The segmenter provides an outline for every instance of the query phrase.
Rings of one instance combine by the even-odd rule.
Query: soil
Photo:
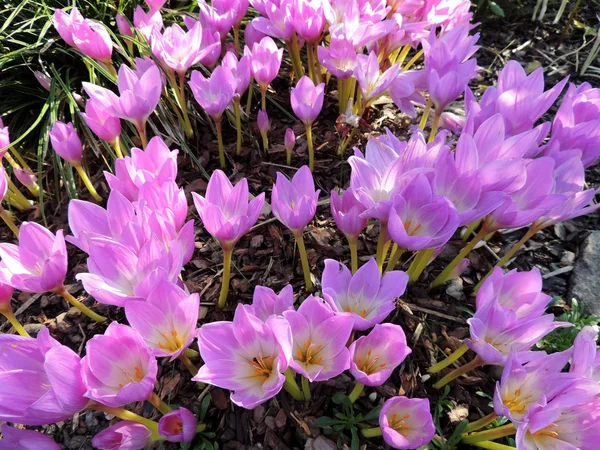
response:
[[[227,171],[234,182],[246,176],[252,193],[268,192],[264,213],[257,225],[239,242],[234,253],[231,286],[227,306],[222,312],[213,308],[219,295],[222,254],[219,247],[203,228],[194,208],[190,206],[190,216],[196,219],[196,254],[184,270],[183,278],[190,291],[201,293],[202,323],[231,319],[237,302],[251,302],[254,285],[265,285],[278,291],[290,282],[298,299],[305,298],[302,272],[292,236],[270,213],[270,189],[279,171],[291,176],[297,167],[307,163],[304,129],[294,118],[289,107],[289,75],[284,71],[274,84],[267,108],[271,118],[270,149],[265,155],[260,150],[260,136],[250,123],[241,157],[229,156]],[[413,352],[383,387],[368,390],[356,403],[357,412],[368,413],[381,399],[400,394],[429,398],[433,407],[440,401],[440,394],[432,388],[425,371],[442,353],[454,350],[469,333],[465,320],[474,309],[474,300],[470,295],[472,288],[495,262],[495,257],[520,239],[526,230],[512,230],[494,236],[487,245],[470,253],[471,265],[460,279],[430,292],[426,288],[428,280],[453,258],[463,241],[457,236],[451,240],[435,263],[426,269],[419,282],[410,287],[389,320],[403,327]],[[224,449],[336,449],[337,435],[324,436],[314,422],[315,418],[334,415],[336,406],[330,399],[335,393],[350,393],[354,381],[346,375],[313,386],[313,400],[308,406],[295,402],[285,393],[251,411],[232,406],[228,392],[217,388],[200,391],[182,363],[160,359],[159,364],[159,392],[164,401],[199,411],[201,397],[209,395],[211,400],[206,416],[207,429],[216,433],[215,441]],[[558,25],[549,25],[551,12],[543,24],[530,22],[528,15],[510,21],[499,18],[488,19],[479,28],[481,39],[477,58],[482,71],[471,87],[479,94],[493,83],[498,70],[511,58],[530,68],[543,64],[547,74],[547,87],[568,74],[578,84],[587,78],[577,76],[577,62],[585,59],[585,50],[573,53],[582,43],[582,31],[573,27],[563,36],[567,13]],[[333,258],[348,263],[350,253],[343,235],[336,228],[330,213],[327,194],[333,189],[346,187],[350,171],[348,164],[336,152],[339,137],[336,132],[337,102],[331,95],[326,98],[323,112],[314,126],[316,157],[314,180],[323,193],[316,217],[306,230],[305,240],[317,292],[324,259]],[[600,229],[600,215],[594,215],[560,224],[537,234],[508,266],[522,270],[538,267],[545,274],[564,271],[544,279],[544,291],[560,299],[555,308],[557,313],[568,307],[569,273],[581,242],[591,230]],[[13,304],[19,318],[31,333],[48,326],[55,338],[82,354],[87,340],[106,327],[93,323],[74,309],[66,310],[66,302],[49,293],[32,297],[22,293]],[[445,436],[449,437],[457,423],[466,417],[476,419],[491,412],[489,398],[499,371],[485,367],[453,383],[444,401],[440,420]],[[72,420],[40,428],[67,449],[91,449],[91,436],[107,426],[112,418],[101,413],[82,412]],[[398,135],[408,137],[412,123],[410,118],[397,112],[392,103],[370,111],[369,126],[362,128],[353,145],[363,148],[367,138],[389,127]],[[216,139],[207,126],[196,129],[193,147],[208,174],[218,167]],[[204,193],[207,180],[185,155],[180,153],[179,181],[188,195],[193,191]],[[70,245],[71,271],[67,279],[71,293],[86,300],[86,295],[73,278],[77,273],[85,271],[85,255]],[[360,260],[364,264],[375,252],[379,226],[369,223],[359,243]],[[287,127],[292,127],[299,138],[291,167],[286,167],[283,137]],[[67,228],[66,206],[64,202],[49,205],[47,211],[55,211],[48,218],[52,229]],[[126,322],[121,310],[96,304],[94,309],[113,320]],[[226,151],[231,156],[235,151],[235,131],[224,124]],[[577,20],[590,25],[596,24],[590,7],[582,6]],[[155,419],[159,416],[146,402],[133,408],[136,413]],[[594,167],[588,170],[587,179],[591,187],[600,186],[600,169]],[[109,192],[99,170],[93,178],[101,193]],[[371,439],[361,448],[383,448],[383,440]],[[0,237],[9,239],[9,230],[1,229]],[[179,448],[179,444],[162,444],[162,448]],[[8,332],[8,324],[2,322],[0,331]],[[468,353],[463,360],[468,361],[474,356]]]

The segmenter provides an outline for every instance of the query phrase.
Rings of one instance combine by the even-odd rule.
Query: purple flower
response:
[[[260,42],[253,44],[250,60],[250,66],[252,75],[263,91],[267,89],[268,85],[275,79],[278,74],[284,49],[279,49],[273,40],[269,37],[265,37]]]
[[[289,324],[293,339],[292,358],[289,366],[296,372],[302,375],[312,382],[317,381],[325,381],[340,374],[349,367],[349,354],[346,344],[353,329],[353,320],[350,316],[336,314],[326,302],[319,298],[311,295],[300,305],[297,311],[291,310],[284,311],[283,315]]]
[[[117,13],[115,17],[115,19],[117,26],[119,32],[122,36],[133,37],[133,32],[131,28],[131,26],[129,22],[122,14],[118,13]]]
[[[366,330],[381,322],[396,308],[395,299],[401,296],[404,292],[409,278],[403,271],[390,271],[381,276],[376,260],[372,258],[353,275],[349,269],[340,262],[330,259],[325,260],[325,267],[322,277],[322,284],[324,297],[335,311],[351,315],[354,320],[354,329],[362,331]]]
[[[93,446],[101,450],[141,450],[147,447],[151,442],[151,431],[145,426],[137,422],[129,420],[125,420],[116,423],[95,435],[91,442]]]
[[[235,54],[231,52],[227,52],[223,58],[221,65],[226,68],[231,72],[232,76],[231,82],[235,85],[234,93],[240,96],[248,89],[251,75],[250,72],[250,58],[247,56],[243,56],[238,60]]]
[[[392,199],[392,208],[390,209],[388,231],[392,239],[402,248],[414,251],[429,248],[436,248],[442,246],[452,237],[458,226],[459,220],[457,211],[453,204],[445,197],[435,195],[429,181],[425,175],[418,173],[400,189]]]
[[[82,17],[77,8],[72,8],[69,14],[59,8],[55,10],[52,20],[54,26],[62,38],[71,46],[76,48],[86,55],[101,62],[109,64],[111,60],[113,46],[108,32],[104,25]]]
[[[343,35],[335,35],[331,36],[329,48],[322,45],[318,47],[318,58],[321,64],[329,70],[331,74],[339,79],[346,79],[352,77],[358,61],[356,51],[353,44]]]
[[[381,74],[377,55],[373,50],[368,56],[361,54],[357,55],[357,64],[355,68],[354,75],[362,92],[364,105],[378,97],[386,91],[397,77],[399,68],[398,65],[394,65]]]
[[[196,435],[197,420],[192,412],[185,408],[181,407],[162,416],[159,422],[158,429],[160,435],[170,442],[191,442]]]
[[[284,175],[278,172],[276,182],[273,186],[271,203],[273,212],[277,219],[287,227],[294,232],[302,230],[314,217],[320,190],[315,190],[313,178],[310,169],[306,166],[302,166],[296,173],[290,182]]]
[[[3,438],[0,442],[0,450],[38,450],[42,449],[47,450],[60,450],[60,447],[48,436],[39,432],[19,428],[11,427],[7,424],[3,424],[0,430],[2,434]]]
[[[81,361],[81,376],[87,388],[86,396],[95,401],[111,407],[119,407],[132,402],[143,401],[149,397],[153,390],[157,374],[157,362],[152,351],[146,344],[140,334],[131,327],[112,322],[102,335],[96,335],[86,343],[86,354]]]
[[[252,48],[254,44],[260,42],[265,36],[265,34],[255,28],[255,18],[251,21],[246,23],[244,31],[244,41],[247,47],[248,48]]]
[[[389,92],[390,96],[398,108],[403,112],[414,118],[416,116],[416,112],[413,103],[424,104],[426,99],[417,91],[416,84],[419,82],[423,75],[423,71],[409,71],[407,72],[400,72],[392,82],[389,88]]]
[[[291,24],[298,36],[310,43],[316,42],[321,36],[325,23],[323,2],[320,0],[291,0],[290,19]]]
[[[163,280],[158,283],[145,300],[133,300],[125,303],[125,313],[129,323],[141,336],[157,357],[171,357],[171,362],[182,354],[195,338],[198,318],[199,304],[199,294],[188,294],[176,284]]]
[[[321,83],[315,86],[312,80],[307,76],[303,76],[298,82],[295,87],[291,89],[291,105],[293,110],[296,115],[306,126],[310,126],[319,114],[323,105],[325,84]]]
[[[91,99],[86,104],[85,113],[82,113],[82,116],[92,131],[100,138],[114,145],[119,138],[121,131],[121,124],[119,118],[111,115],[102,109],[101,105]]]
[[[296,142],[296,138],[294,132],[292,128],[287,128],[285,133],[284,140],[284,145],[287,151],[291,152],[292,151],[294,147]]]
[[[406,337],[402,328],[398,325],[387,323],[375,325],[368,335],[362,336],[351,344],[349,348],[350,356],[350,372],[358,383],[369,386],[381,386],[389,378],[396,367],[401,364],[411,351],[406,342]]]
[[[252,20],[253,25],[256,30],[265,35],[285,40],[290,39],[294,30],[292,23],[292,15],[291,11],[292,5],[292,0],[268,0],[264,2],[264,17],[258,17]]]
[[[36,339],[8,334],[0,335],[0,395],[0,420],[27,425],[42,425],[67,420],[86,406],[89,400],[83,396],[86,389],[80,378],[80,359],[77,354],[51,337],[48,330],[44,328],[39,333]]]
[[[199,22],[186,33],[179,25],[175,24],[165,29],[162,34],[154,28],[151,42],[152,52],[163,65],[183,76],[187,70],[201,59],[202,53],[201,47],[203,31],[201,24]]]
[[[256,286],[254,291],[252,305],[246,305],[247,311],[261,320],[261,321],[266,322],[272,316],[282,315],[284,311],[290,310],[294,309],[294,303],[293,290],[292,286],[288,284],[277,294],[270,288],[263,286]]]
[[[597,383],[600,383],[600,352],[597,351],[598,327],[589,325],[582,328],[576,337],[572,349],[572,358],[568,372],[586,377]]]
[[[232,391],[231,398],[233,403],[247,409],[251,409],[273,397],[279,393],[285,380],[283,373],[287,370],[292,350],[292,338],[289,326],[285,321],[269,320],[266,324],[256,317],[248,313],[243,305],[238,305],[232,322],[214,322],[203,325],[198,332],[198,343],[201,356],[205,363],[193,380],[208,383]]]
[[[139,4],[134,11],[133,21],[135,28],[137,28],[148,43],[151,43],[153,32],[162,30],[163,26],[163,20],[159,9],[151,8],[147,14]]]
[[[36,175],[30,171],[26,169],[13,168],[13,173],[15,176],[23,186],[30,188],[36,187],[38,183],[38,179]]]
[[[201,20],[220,34],[222,40],[224,40],[236,21],[238,20],[238,13],[231,0],[222,0],[218,1],[213,1],[210,6],[206,1],[197,2],[200,9]]]
[[[266,134],[270,129],[270,123],[267,112],[266,111],[261,109],[258,113],[257,118],[257,124],[258,128],[261,133],[262,134]]]
[[[14,288],[8,284],[0,283],[0,312],[11,311],[11,302],[14,291]]]
[[[196,208],[208,232],[217,240],[224,249],[232,249],[235,244],[256,222],[260,214],[264,201],[264,192],[249,202],[248,184],[245,178],[239,181],[234,187],[221,170],[216,170],[209,180],[205,198],[193,192],[192,194]]]
[[[52,79],[51,81],[51,79],[48,75],[43,72],[39,71],[34,71],[34,75],[36,79],[44,89],[50,92]]]
[[[232,100],[235,92],[235,87],[232,83],[233,75],[229,69],[223,66],[219,66],[212,72],[211,77],[207,79],[198,71],[193,71],[191,77],[189,84],[194,96],[196,100],[213,120],[218,121],[227,107],[228,107]]]
[[[53,148],[58,155],[66,161],[74,165],[81,165],[82,159],[82,143],[75,130],[72,123],[64,123],[60,121],[56,121],[49,133],[50,140]]]
[[[63,235],[63,230],[58,230],[55,235],[42,226],[32,222],[23,222],[20,228],[19,245],[4,243],[0,244],[0,282],[7,284],[18,290],[29,293],[42,293],[52,291],[62,286],[66,275],[68,262],[65,241]]]
[[[411,449],[418,448],[429,443],[435,434],[435,429],[430,411],[429,399],[412,399],[401,396],[396,396],[386,401],[382,406],[379,417],[379,423],[382,433],[385,442],[392,447],[398,449]]]
[[[77,8],[72,8],[69,14],[59,8],[55,10],[52,20],[53,25],[63,40],[73,47],[75,47],[73,36],[73,29],[81,24],[85,20]]]
[[[360,216],[366,211],[363,204],[358,201],[354,193],[350,188],[343,192],[341,197],[335,190],[331,191],[330,203],[332,215],[338,228],[350,239],[356,240],[366,225],[367,219]]]

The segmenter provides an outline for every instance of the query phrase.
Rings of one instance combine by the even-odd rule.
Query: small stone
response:
[[[328,439],[321,435],[315,439],[308,439],[305,445],[305,450],[337,450],[337,446],[332,440]]]
[[[34,323],[30,324],[27,324],[23,325],[24,329],[31,335],[37,335],[38,332],[45,328],[46,328],[44,324]]]
[[[278,428],[283,428],[285,425],[287,420],[287,416],[284,410],[282,409],[281,408],[275,417],[275,423]]]
[[[570,298],[574,298],[583,306],[586,313],[592,315],[600,315],[600,278],[597,273],[600,273],[600,231],[593,231],[584,241],[581,246],[578,258],[575,262],[573,273],[571,279],[571,293]]]
[[[257,424],[261,422],[265,415],[265,409],[263,406],[259,405],[252,410],[253,417],[253,421]]]
[[[569,265],[573,263],[575,259],[575,253],[570,251],[565,251],[561,259],[561,264],[565,265]]]
[[[252,237],[250,245],[251,248],[257,248],[261,246],[263,244],[264,240],[264,235],[262,234],[257,234]]]
[[[455,424],[460,422],[468,417],[469,413],[468,407],[465,405],[461,404],[452,409],[452,410],[448,412],[448,416],[451,422],[451,423],[455,423]]]
[[[271,416],[267,416],[264,421],[268,428],[272,430],[275,430],[276,428],[275,418]]]

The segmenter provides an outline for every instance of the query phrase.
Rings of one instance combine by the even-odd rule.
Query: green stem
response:
[[[483,221],[480,219],[475,221],[468,225],[462,238],[463,241],[466,242],[468,241],[473,233],[481,223]]]
[[[217,308],[222,309],[225,305],[229,289],[230,279],[230,272],[231,264],[233,249],[224,249],[224,260],[223,267],[222,284],[219,298]]]
[[[102,197],[98,194],[93,185],[86,172],[81,165],[77,164],[74,167],[78,173],[84,184],[94,199],[98,202],[102,202]]]
[[[430,289],[436,287],[446,282],[448,278],[453,271],[458,265],[474,248],[488,233],[484,225],[477,234],[459,253],[452,261],[433,281],[430,285]]]
[[[424,51],[423,49],[422,49],[418,51],[404,67],[402,70],[402,71],[406,71],[410,69],[420,58],[423,55]]]
[[[494,450],[515,450],[515,447],[510,446],[490,441],[481,441],[483,442],[474,443],[470,445],[472,446],[485,449]]]
[[[351,403],[355,403],[358,398],[363,391],[365,386],[362,383],[356,382],[353,389],[349,395],[348,397],[351,402]]]
[[[173,410],[164,402],[164,401],[160,399],[156,393],[152,392],[148,398],[147,399],[148,402],[152,404],[155,408],[163,414],[167,414]]]
[[[198,374],[198,370],[196,367],[185,353],[182,353],[178,358],[186,367],[191,374],[192,376],[196,376]]]
[[[394,270],[394,269],[401,257],[405,252],[405,248],[401,248],[396,244],[394,242],[394,244],[390,258],[388,261],[385,272],[388,272]]]
[[[236,56],[241,55],[240,42],[239,24],[235,24],[233,28],[234,32],[234,44],[236,52]]]
[[[473,432],[495,421],[499,417],[495,413],[491,413],[486,416],[482,418],[475,421],[469,423],[465,429],[462,435]]]
[[[268,135],[266,131],[261,131],[261,135],[263,143],[263,148],[265,153],[265,155],[268,150],[269,146]]]
[[[309,161],[309,168],[312,173],[314,170],[314,150],[313,145],[312,128],[312,124],[305,125],[306,127],[306,136],[308,145]]]
[[[400,68],[403,64],[411,49],[412,48],[410,44],[406,44],[398,54],[397,57],[393,63],[397,63]]]
[[[368,438],[381,436],[382,434],[380,427],[375,427],[373,428],[361,429],[361,433],[364,437]]]
[[[90,406],[90,410],[91,409],[104,412],[110,414],[119,418],[123,420],[131,420],[139,423],[147,427],[151,432],[151,438],[153,441],[161,439],[158,430],[158,423],[149,419],[147,419],[130,411],[120,408],[111,407],[98,403],[94,403]]]
[[[407,272],[407,275],[409,275],[409,282],[412,283],[416,282],[428,264],[432,256],[435,252],[435,247],[430,249],[423,249],[418,252]]]
[[[358,269],[358,262],[357,243],[357,239],[353,237],[347,236],[347,239],[349,244],[351,255],[351,266],[352,272],[354,275]]]
[[[384,250],[385,244],[387,241],[387,221],[381,221],[376,253],[376,261],[381,273],[383,269],[383,264],[385,257]]]
[[[221,118],[220,117],[217,119],[215,119],[215,126],[217,135],[218,145],[219,157],[220,165],[223,170],[226,166],[224,148],[222,136]]]
[[[253,89],[252,76],[248,87],[247,101],[246,105],[246,109],[245,111],[247,116],[251,115],[250,114],[252,102],[253,94]]]
[[[189,358],[197,358],[199,357],[199,353],[193,349],[187,348],[184,352],[185,356],[186,356]]]
[[[428,373],[433,374],[439,372],[452,364],[462,357],[470,348],[465,344],[463,344],[443,360],[432,366],[428,369]]]
[[[436,389],[440,389],[450,382],[459,377],[480,366],[484,365],[484,362],[477,356],[470,362],[454,370],[441,379],[436,383],[432,386]]]
[[[291,52],[290,57],[295,61],[294,68],[294,73],[297,80],[299,80],[304,74],[304,69],[300,53],[297,36],[296,32],[294,31],[290,40],[290,48]]]
[[[83,304],[68,292],[64,286],[60,286],[60,287],[52,292],[59,295],[69,302],[73,306],[89,317],[93,320],[102,323],[108,319],[94,312]]]
[[[196,433],[202,433],[206,428],[206,424],[201,423],[197,425],[196,429]]]
[[[312,284],[310,268],[304,241],[303,236],[303,229],[298,232],[294,232],[294,234],[299,251],[302,265],[305,282],[306,289],[308,292],[312,291],[313,286]]]
[[[193,135],[193,130],[190,122],[185,95],[185,73],[179,73],[179,82],[178,99],[182,113],[183,113],[184,124],[183,124],[185,132],[188,138],[191,138]]]
[[[466,444],[473,444],[478,443],[483,441],[487,441],[513,435],[517,432],[516,431],[515,426],[511,423],[506,425],[489,430],[484,431],[470,434],[470,435],[463,437],[461,441]]]
[[[419,124],[419,128],[422,130],[425,128],[431,109],[433,102],[431,98],[430,97],[427,101],[423,115]]]
[[[306,377],[302,376],[302,389],[305,401],[307,402],[311,400],[311,393],[310,388],[309,381]]]
[[[236,153],[238,156],[241,154],[242,142],[242,138],[241,115],[241,109],[240,100],[239,98],[236,100],[234,100],[234,108],[236,124],[237,134],[236,149]]]
[[[429,138],[428,143],[429,143],[433,142],[437,134],[441,117],[442,110],[439,111],[436,109],[434,114],[431,132]]]
[[[284,383],[284,388],[295,400],[300,401],[305,401],[304,395],[298,386],[291,368],[288,368],[284,374],[286,379]]]
[[[5,173],[8,182],[9,190],[12,191],[15,196],[15,197],[24,209],[27,209],[31,207],[31,205],[27,199],[20,191],[8,176],[8,173]]]
[[[4,210],[0,205],[0,217],[5,223],[17,238],[19,237],[19,229],[16,225],[11,215],[8,211]]]
[[[9,322],[15,330],[19,335],[25,337],[29,337],[29,335],[25,329],[23,327],[10,309],[6,311],[0,311],[0,312]]]
[[[353,129],[342,141],[339,146],[337,151],[338,155],[343,155],[347,147],[351,142],[353,138],[358,130],[358,126],[357,128],[353,128]]]
[[[117,158],[123,158],[123,154],[121,148],[120,142],[120,138],[117,136],[112,144],[112,146],[115,151]]]
[[[340,115],[344,114],[347,103],[347,100],[345,100],[345,91],[344,93],[345,85],[345,80],[343,79],[338,78],[337,81],[338,96],[339,108],[339,113]]]

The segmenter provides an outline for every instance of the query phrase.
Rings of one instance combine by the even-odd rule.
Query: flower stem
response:
[[[448,265],[433,281],[430,285],[430,289],[436,287],[446,282],[448,278],[453,271],[458,265],[474,248],[488,233],[484,225],[477,234],[459,253]]]
[[[353,275],[358,269],[358,261],[357,244],[357,240],[356,238],[347,236],[351,254],[351,267]]]
[[[342,141],[339,146],[337,151],[338,155],[343,155],[346,149],[351,142],[354,136],[358,130],[358,127],[352,130]]]
[[[84,184],[91,195],[97,202],[101,202],[102,198],[97,192],[83,167],[79,164],[75,164],[74,167],[78,173]]]
[[[475,221],[468,225],[466,229],[462,238],[463,241],[468,241],[473,233],[481,223],[483,221],[480,219]]]
[[[490,441],[482,441],[480,442],[471,444],[471,446],[492,450],[515,450],[515,447],[510,446]]]
[[[223,170],[226,166],[224,148],[222,136],[221,118],[219,118],[214,120],[217,135],[218,145],[219,157],[220,165]]]
[[[300,55],[300,51],[296,32],[294,31],[290,40],[290,44],[289,48],[290,52],[290,56],[293,62],[293,66],[294,74],[298,81],[304,74],[304,69],[302,61]]]
[[[23,327],[10,309],[7,311],[0,311],[0,312],[9,322],[15,330],[19,335],[25,337],[29,337],[29,335],[25,329]]]
[[[294,234],[299,251],[302,265],[305,282],[305,287],[308,292],[312,291],[313,286],[311,278],[311,273],[304,241],[303,236],[303,230],[298,231],[300,232],[295,232]]]
[[[160,399],[156,393],[152,392],[148,398],[147,399],[148,402],[152,404],[155,408],[163,414],[167,414],[173,410],[164,402],[164,401]]]
[[[443,360],[432,366],[428,369],[428,373],[433,374],[439,372],[449,366],[455,362],[465,354],[470,348],[465,344],[463,344]]]
[[[181,110],[183,114],[184,123],[183,124],[185,132],[188,138],[191,138],[193,135],[193,130],[190,122],[185,95],[185,73],[179,73],[179,82],[178,99]]]
[[[261,109],[264,111],[266,111],[266,92],[267,88],[265,87],[263,90],[261,87]]]
[[[450,382],[459,377],[480,366],[484,365],[484,362],[477,356],[470,362],[454,370],[441,379],[436,383],[432,386],[436,389],[440,389]]]
[[[385,257],[384,251],[385,245],[387,241],[387,221],[381,221],[380,224],[379,238],[378,239],[376,254],[376,261],[381,273],[383,269],[383,264]]]
[[[30,202],[27,199],[15,185],[10,178],[9,179],[8,173],[5,173],[10,191],[14,194],[15,198],[19,203],[22,207],[24,209],[29,209],[31,206]]]
[[[361,433],[364,437],[368,438],[381,436],[382,434],[380,427],[375,427],[373,428],[361,429]]]
[[[222,284],[220,294],[217,307],[221,310],[225,305],[229,289],[230,279],[230,272],[232,256],[233,249],[224,249],[224,260],[223,267]]]
[[[429,143],[433,142],[437,134],[441,117],[442,110],[439,111],[436,109],[434,114],[431,132],[429,138],[428,143]]]
[[[466,444],[473,444],[484,441],[487,441],[513,435],[517,432],[516,431],[514,424],[511,423],[506,425],[489,430],[486,430],[481,432],[473,433],[467,436],[463,437],[461,441]]]
[[[418,252],[407,272],[407,275],[409,275],[409,282],[412,283],[416,282],[419,278],[423,271],[426,267],[435,251],[435,248],[428,249],[423,249]]]
[[[391,63],[397,63],[400,67],[403,64],[411,49],[412,48],[410,44],[406,44],[401,50],[398,54],[397,59]]]
[[[239,25],[237,24],[233,26],[234,34],[234,44],[236,52],[236,56],[240,55],[240,40]]]
[[[248,117],[249,117],[251,108],[253,95],[253,87],[252,78],[251,76],[250,82],[248,86],[248,90],[246,107],[245,112]]]
[[[286,379],[284,383],[284,388],[295,400],[300,401],[305,401],[304,395],[298,386],[291,368],[288,368],[284,374]]]
[[[469,423],[465,429],[463,435],[477,430],[484,427],[484,426],[488,425],[497,419],[499,417],[495,413],[491,413],[486,416],[482,418],[475,421]]]
[[[309,161],[309,168],[312,173],[314,170],[314,150],[313,145],[312,128],[312,124],[305,125],[306,127],[306,136],[308,145]]]
[[[10,152],[5,153],[4,158],[10,163],[13,168],[22,168],[31,172],[32,170],[29,165],[28,165],[20,154],[12,145],[9,149]],[[18,163],[14,160],[10,153],[13,153],[14,157],[17,159]]]
[[[345,91],[344,93],[345,85],[345,80],[340,78],[337,79],[337,84],[339,109],[339,113],[340,115],[344,114],[347,103],[347,100],[345,100]]]
[[[193,375],[191,376],[195,376],[198,374],[198,370],[196,367],[185,353],[182,353],[178,358],[186,367],[191,374]]]
[[[123,155],[120,144],[120,137],[119,139],[118,135],[112,144],[112,146],[115,151],[117,158],[123,158]]]
[[[423,54],[424,53],[423,49],[422,49],[418,51],[404,67],[402,70],[405,71],[409,70],[420,58]]]
[[[69,302],[73,306],[80,310],[84,314],[91,318],[93,320],[102,323],[108,319],[94,312],[84,305],[72,295],[68,292],[64,286],[61,286],[52,292],[59,295]]]
[[[197,358],[199,357],[199,353],[196,351],[190,348],[187,348],[184,352],[185,356],[186,356],[189,358]]]
[[[236,153],[238,156],[241,154],[242,140],[241,114],[241,109],[240,100],[239,98],[236,100],[234,100],[234,108],[236,124],[237,134],[236,149]]]
[[[0,206],[0,217],[5,223],[17,238],[19,237],[19,229],[14,222],[12,217],[11,214]]]
[[[392,249],[392,252],[387,264],[385,272],[393,271],[395,267],[403,254],[404,254],[405,250],[404,248],[400,248],[397,244],[394,243],[394,245]]]
[[[158,431],[158,423],[149,419],[147,419],[132,412],[121,408],[110,407],[99,403],[95,403],[89,408],[91,409],[104,412],[110,414],[119,418],[123,420],[131,420],[139,423],[147,427],[151,432],[151,436],[152,440],[157,440],[161,438]]]
[[[311,393],[310,388],[309,381],[306,377],[302,376],[302,389],[305,401],[307,402],[311,400]]]
[[[425,128],[431,109],[433,103],[431,98],[430,97],[427,101],[423,115],[419,124],[419,128],[422,130]]]
[[[352,403],[356,403],[355,402],[363,391],[365,386],[362,383],[356,382],[353,389],[349,395],[348,396],[348,397],[351,402]]]
[[[145,122],[138,127],[136,126],[142,145],[143,150],[147,147],[148,143],[147,135],[146,130],[146,124]]]

